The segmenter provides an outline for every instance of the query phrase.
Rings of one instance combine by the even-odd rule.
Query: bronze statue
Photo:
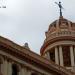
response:
[[[62,16],[62,10],[63,8],[60,1],[58,2],[60,3],[54,2],[59,6],[60,10],[60,16]]]

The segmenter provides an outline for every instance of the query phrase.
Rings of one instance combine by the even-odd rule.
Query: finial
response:
[[[58,2],[60,3],[54,2],[59,6],[60,12],[60,17],[62,17],[62,10],[63,8],[60,1]]]

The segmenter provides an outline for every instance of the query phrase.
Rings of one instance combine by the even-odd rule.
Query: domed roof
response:
[[[75,23],[73,23],[70,21],[62,17],[60,17],[60,18],[56,20],[50,24],[47,32],[46,33],[46,38],[50,36],[49,35],[55,32],[62,31],[62,30],[69,31],[73,28],[74,31],[75,29]]]
[[[72,22],[62,17],[61,17],[57,20],[56,20],[49,25],[49,27],[48,31],[52,32],[58,28],[56,27],[64,28],[68,28],[69,26],[69,22],[72,23]]]
[[[73,23],[70,21],[64,18],[63,19],[63,15],[62,17],[58,17],[60,18],[56,20],[49,25],[49,28],[47,32],[45,33],[46,37],[46,38],[42,47],[41,48],[40,53],[42,54],[45,49],[45,48],[48,44],[49,43],[51,42],[52,44],[52,41],[59,39],[58,38],[62,40],[64,36],[65,37],[69,37],[67,36],[74,37],[75,37],[75,23]]]

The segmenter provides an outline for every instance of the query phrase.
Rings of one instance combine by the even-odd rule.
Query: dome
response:
[[[56,64],[64,67],[67,69],[71,70],[71,71],[75,72],[75,23],[72,22],[62,17],[58,17],[60,18],[54,21],[54,22],[50,24],[48,30],[45,34],[46,34],[46,37],[42,46],[40,50],[41,56],[46,58],[46,59],[50,60]]]
[[[47,32],[46,33],[47,37],[49,35],[47,34],[51,34],[57,31],[59,30],[57,29],[62,30],[69,30],[70,26],[71,24],[72,26],[72,22],[62,17],[61,17],[57,20],[56,20],[49,25],[49,28]]]
[[[58,40],[70,39],[73,37],[75,37],[75,23],[73,23],[70,21],[62,17],[58,17],[60,18],[56,20],[50,24],[47,32],[45,32],[46,38],[44,41],[44,44],[42,46],[40,52],[42,56],[46,48],[49,44],[54,42]],[[68,38],[67,39],[67,37],[68,37]],[[72,39],[72,40],[73,40],[74,39]]]

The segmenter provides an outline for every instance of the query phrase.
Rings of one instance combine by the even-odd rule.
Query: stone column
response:
[[[3,71],[3,64],[4,58],[0,56],[0,67],[1,75],[2,75]]]
[[[2,70],[2,75],[9,75],[7,73],[8,67],[8,63],[6,59],[3,61]]]
[[[18,64],[17,67],[18,65],[18,75],[22,75],[21,69],[21,65]]]
[[[24,67],[25,75],[27,75],[27,69],[25,68]]]
[[[2,65],[0,66],[1,68],[0,67],[1,75],[3,74],[3,63],[4,62],[0,63]]]
[[[75,62],[75,46],[74,48],[74,64]]]
[[[44,57],[47,58],[47,53],[46,54],[45,52]]]
[[[8,75],[12,75],[12,64],[10,60],[8,63]]]
[[[21,74],[19,75],[25,75],[25,70],[23,66],[20,71],[21,71]]]
[[[50,55],[48,51],[47,53],[47,59],[51,60],[50,59]]]
[[[46,58],[50,60],[50,56],[49,52],[46,52],[44,56]]]
[[[74,55],[73,46],[70,46],[70,54],[71,62],[71,66],[75,67],[74,66]]]
[[[58,49],[59,48],[55,47],[55,63],[58,64],[59,64],[59,60],[58,53]]]
[[[31,75],[31,70],[27,69],[25,69],[25,75]]]
[[[31,71],[29,71],[28,70],[27,75],[31,75]]]
[[[18,75],[22,75],[20,70],[19,72],[18,70]]]
[[[63,57],[62,46],[59,46],[59,54],[60,62],[60,66],[63,66]]]

